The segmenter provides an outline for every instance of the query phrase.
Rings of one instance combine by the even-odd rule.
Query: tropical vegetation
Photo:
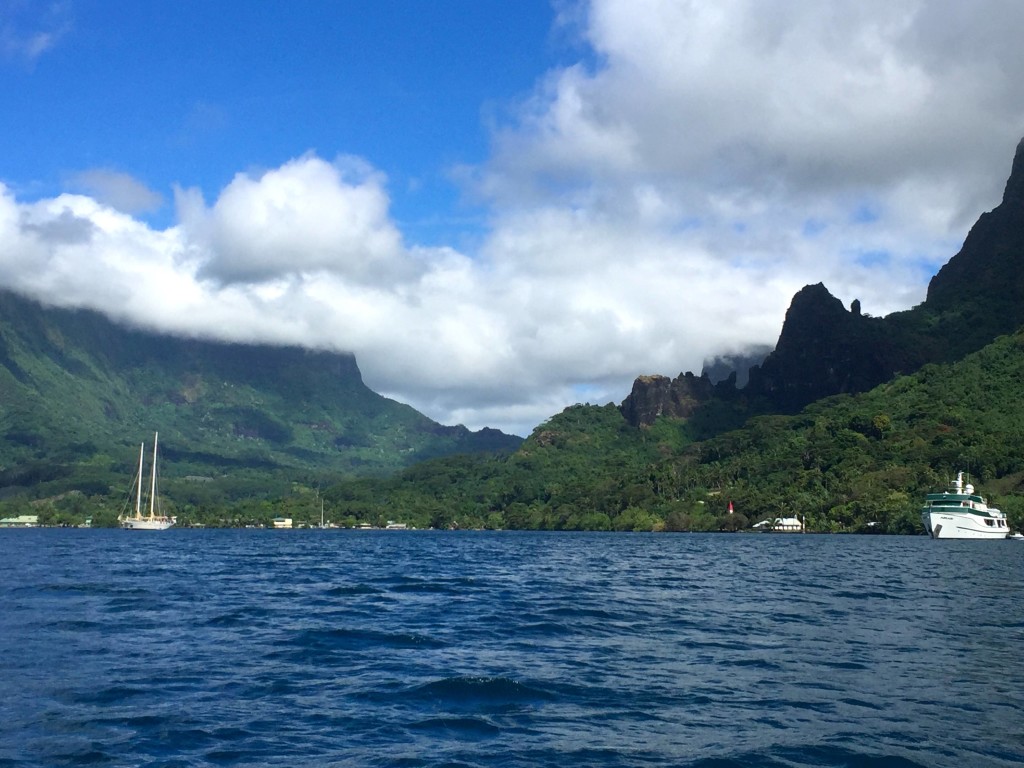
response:
[[[923,533],[918,514],[923,494],[944,486],[957,470],[966,470],[991,502],[1007,511],[1013,528],[1024,528],[1024,411],[1018,398],[1024,377],[1024,333],[1017,332],[950,366],[928,365],[914,375],[901,377],[864,394],[835,396],[815,403],[795,415],[757,415],[743,427],[700,442],[689,440],[685,422],[663,418],[646,430],[628,426],[615,406],[574,405],[537,428],[518,451],[508,456],[449,457],[422,463],[389,478],[342,483],[327,490],[330,507],[351,519],[377,520],[398,514],[418,525],[546,529],[719,531],[744,529],[757,520],[794,516],[806,520],[809,531]]]
[[[495,528],[577,530],[745,531],[755,521],[793,516],[806,520],[809,531],[922,534],[918,511],[924,494],[944,485],[957,470],[966,470],[992,503],[1008,512],[1012,528],[1024,529],[1024,411],[1019,402],[1020,381],[1024,381],[1024,331],[1004,337],[953,365],[931,365],[862,394],[837,396],[816,402],[795,415],[756,415],[741,428],[701,441],[691,439],[685,420],[661,419],[646,429],[630,426],[615,405],[575,405],[546,421],[514,452],[452,455],[423,461],[392,475],[324,483],[312,474],[273,486],[255,468],[234,474],[234,499],[226,498],[207,481],[179,474],[162,479],[169,506],[183,524],[231,526],[271,525],[274,517],[287,516],[299,524],[319,525],[321,510],[333,525],[383,525],[396,520],[417,528]],[[89,515],[94,525],[113,524],[124,498],[78,490],[42,500],[17,497],[0,502],[0,518],[35,510],[44,523],[74,523]]]

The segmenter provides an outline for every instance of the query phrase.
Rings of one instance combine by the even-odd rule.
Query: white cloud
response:
[[[406,243],[391,214],[386,179],[364,160],[304,155],[274,169],[237,175],[209,205],[197,190],[177,190],[178,225],[159,232],[115,208],[109,197],[64,196],[25,204],[0,187],[0,283],[61,303],[92,306],[142,325],[188,334],[303,344],[355,353],[369,385],[444,422],[524,431],[575,400],[620,401],[638,374],[698,371],[705,357],[755,344],[775,344],[789,300],[804,284],[821,282],[846,303],[859,297],[866,312],[879,316],[921,301],[929,274],[956,251],[974,218],[997,203],[1024,123],[1024,53],[1016,38],[1024,13],[1017,2],[811,2],[594,0],[573,14],[592,60],[544,75],[511,122],[495,131],[492,158],[470,175],[490,209],[490,230],[473,253]]]
[[[910,177],[926,180],[966,175],[965,197],[985,185],[988,200],[1024,120],[1019,80],[1024,61],[1014,31],[1024,19],[1024,7],[1012,2],[985,2],[957,12],[955,2],[780,2],[768,6],[755,0],[725,0],[719,3],[593,0],[582,33],[601,63],[591,71],[579,66],[552,73],[519,122],[500,133],[484,189],[498,201],[522,203],[524,189],[544,198],[553,190],[564,198],[567,184],[578,195],[597,184],[619,189],[643,178],[669,191],[693,213],[708,215],[709,195],[741,202],[803,205],[822,194],[879,192]],[[974,209],[977,198],[957,201]]]
[[[206,253],[202,275],[223,282],[257,282],[285,275],[320,271],[339,274],[358,282],[391,282],[412,267],[403,258],[400,234],[388,218],[388,198],[383,188],[383,179],[362,162],[343,158],[333,165],[310,154],[254,178],[248,174],[238,174],[208,211],[194,200],[182,204],[182,222],[191,241]]]

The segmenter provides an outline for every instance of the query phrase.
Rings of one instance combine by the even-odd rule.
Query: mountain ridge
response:
[[[805,286],[793,297],[776,345],[760,364],[750,367],[748,384],[735,392],[691,382],[687,372],[665,387],[653,376],[640,376],[621,407],[624,417],[636,426],[649,426],[660,415],[691,418],[714,401],[735,401],[742,397],[751,414],[772,412],[795,413],[808,404],[835,394],[865,392],[897,375],[915,372],[927,363],[952,362],[1024,324],[1024,184],[1024,138],[1018,143],[1000,205],[980,216],[967,235],[961,248],[930,280],[925,301],[914,307],[879,319],[863,313],[856,299],[848,310],[822,283]],[[687,414],[679,413],[678,399],[688,399]]]
[[[0,494],[19,486],[18,471],[47,462],[62,465],[68,487],[77,481],[76,462],[88,464],[96,455],[116,456],[154,430],[163,433],[168,474],[218,475],[217,468],[257,467],[282,474],[350,476],[387,473],[425,458],[459,452],[511,450],[522,440],[488,428],[474,433],[462,426],[441,426],[407,405],[382,397],[365,386],[354,356],[282,346],[233,344],[163,335],[121,326],[92,310],[51,308],[6,290],[0,292]],[[53,476],[53,491],[63,489]]]
[[[738,388],[736,375],[682,373],[678,377],[640,376],[620,406],[575,405],[546,420],[508,456],[452,454],[456,436],[411,410],[388,408],[352,374],[333,381],[328,372],[358,374],[354,359],[327,356],[324,368],[283,359],[263,370],[242,352],[222,354],[197,374],[178,362],[168,377],[165,359],[152,360],[118,377],[117,355],[147,340],[128,334],[98,357],[81,351],[75,324],[49,324],[39,318],[22,339],[3,322],[4,294],[0,298],[0,389],[21,385],[20,399],[5,398],[0,427],[8,451],[34,460],[12,469],[0,455],[0,493],[15,487],[12,471],[35,482],[37,494],[73,487],[102,493],[126,467],[101,452],[127,443],[122,434],[97,437],[94,430],[144,425],[141,416],[162,416],[209,455],[174,453],[179,478],[195,467],[251,476],[212,496],[178,483],[177,498],[184,509],[286,495],[297,481],[319,485],[338,449],[350,449],[351,466],[336,468],[324,495],[333,511],[380,521],[389,513],[441,528],[467,522],[493,527],[707,530],[743,528],[742,518],[713,517],[702,511],[722,494],[735,495],[752,514],[771,514],[775,506],[806,510],[831,530],[848,530],[884,512],[882,531],[913,532],[912,498],[945,471],[966,463],[1014,494],[1024,484],[1024,466],[1006,450],[1020,441],[997,439],[993,429],[1019,430],[1015,380],[1023,366],[1024,276],[1017,266],[1024,252],[1024,141],[1020,142],[1001,205],[979,217],[958,253],[932,278],[924,303],[879,319],[863,313],[857,300],[848,309],[819,282],[795,294],[775,347]],[[367,410],[382,417],[359,424],[290,408],[288,397],[303,386],[366,398]],[[46,398],[34,397],[28,384],[38,376],[70,403],[53,444],[32,433],[32,424],[54,424]],[[961,376],[984,377],[985,360],[1002,367],[996,392],[981,381],[958,403]],[[258,389],[236,379],[239,373],[270,376],[282,389]],[[293,385],[272,372],[283,365],[318,374]],[[174,418],[210,406],[187,435]],[[76,384],[104,392],[76,404]],[[52,466],[77,466],[78,474],[52,477]],[[381,462],[382,441],[398,451]],[[1017,519],[1024,515],[1024,504],[1011,497]],[[263,506],[253,519],[266,520],[270,507]],[[200,433],[208,419],[221,427]]]
[[[378,520],[389,514],[415,525],[567,530],[678,531],[738,531],[766,518],[798,516],[815,532],[924,534],[918,511],[926,493],[942,487],[959,470],[970,471],[992,503],[1007,513],[1014,529],[1024,529],[1024,411],[1019,404],[1019,383],[1024,375],[1024,329],[1003,337],[954,363],[926,365],[913,374],[901,376],[863,393],[838,395],[815,402],[796,414],[757,414],[741,427],[701,441],[689,439],[684,420],[661,417],[645,429],[631,426],[614,405],[573,405],[546,421],[513,453],[499,458],[457,457],[430,460],[390,477],[347,483],[326,490],[329,508]]]
[[[658,375],[640,375],[620,406],[573,405],[540,424],[517,451],[501,459],[433,459],[390,478],[338,485],[326,493],[333,508],[379,518],[397,508],[413,524],[573,530],[737,531],[776,517],[800,516],[812,531],[923,534],[918,510],[925,493],[941,487],[956,471],[969,470],[1018,531],[1024,527],[1024,417],[1019,398],[1024,362],[1024,304],[1001,311],[990,295],[956,289],[976,273],[1014,298],[1024,289],[1024,276],[1016,265],[1024,255],[1024,141],[1018,147],[1003,203],[979,219],[950,263],[930,282],[928,299],[917,307],[882,318],[869,317],[855,300],[848,309],[821,284],[807,286],[795,295],[776,346],[760,365],[751,367],[747,387],[738,388],[736,375],[682,373],[674,379]]]

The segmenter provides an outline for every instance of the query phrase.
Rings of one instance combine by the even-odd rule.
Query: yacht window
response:
[[[986,519],[985,522],[989,527],[993,526],[993,521],[990,519]]]

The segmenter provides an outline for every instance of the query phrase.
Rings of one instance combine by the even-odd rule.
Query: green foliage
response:
[[[423,459],[461,452],[509,450],[522,441],[491,429],[474,434],[462,427],[443,427],[407,406],[379,396],[364,385],[353,358],[345,355],[309,352],[293,348],[255,347],[177,339],[118,328],[96,313],[47,309],[0,289],[0,499],[17,495],[41,501],[77,491],[88,498],[122,499],[137,462],[139,443],[161,432],[163,491],[169,502],[188,509],[222,508],[254,499],[284,498],[296,480],[325,485],[343,478],[390,474]]]
[[[856,397],[835,397],[812,405],[796,416],[752,420],[745,430],[715,438],[695,448],[684,460],[707,487],[726,489],[751,517],[777,516],[783,503],[789,513],[804,515],[816,530],[864,530],[870,522],[879,530],[896,533],[920,532],[917,510],[925,493],[943,485],[958,470],[968,470],[994,503],[1017,507],[1014,494],[1021,493],[1024,474],[1024,411],[1016,395],[1024,373],[1024,335],[1005,337],[953,366],[928,365],[914,376],[903,377]]]
[[[164,447],[161,488],[182,525],[270,526],[276,516],[292,517],[296,525],[319,525],[321,510],[331,524],[385,526],[390,520],[416,527],[628,531],[739,531],[763,519],[798,516],[815,532],[922,533],[918,510],[925,493],[943,486],[956,471],[965,469],[991,502],[1007,511],[1013,529],[1024,528],[1024,410],[1018,396],[1024,373],[1024,333],[1007,336],[954,364],[931,364],[863,394],[828,397],[793,415],[761,414],[741,397],[717,401],[687,421],[661,418],[648,428],[632,428],[614,406],[575,405],[545,421],[514,453],[459,453],[472,447],[501,447],[504,436],[437,426],[408,407],[378,397],[363,386],[352,363],[335,355],[300,361],[281,351],[173,345],[148,358],[138,349],[152,338],[125,332],[91,348],[88,333],[110,330],[88,315],[58,322],[47,314],[4,313],[0,306],[0,517],[33,514],[53,525],[115,525],[137,461],[139,441],[158,425]]]
[[[419,525],[581,530],[737,531],[763,519],[797,516],[814,532],[923,533],[918,510],[925,494],[941,486],[958,470],[968,470],[993,504],[1004,506],[1015,529],[1024,522],[1024,411],[1018,400],[1019,382],[1024,380],[1024,334],[1003,338],[954,365],[931,365],[861,395],[832,397],[814,404],[795,416],[761,415],[750,419],[743,428],[691,443],[687,423],[662,419],[646,430],[629,427],[614,406],[575,405],[539,426],[515,453],[507,457],[454,457],[423,463],[390,478],[335,485],[328,493],[346,508],[367,518],[397,516]]]

